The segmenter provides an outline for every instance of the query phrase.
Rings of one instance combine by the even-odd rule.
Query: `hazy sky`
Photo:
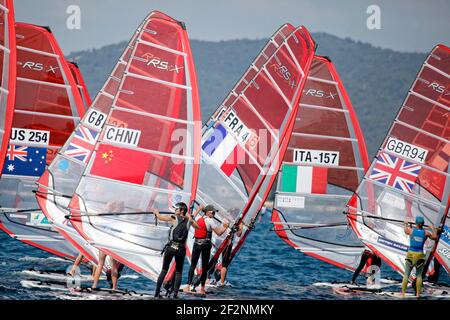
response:
[[[402,51],[414,51],[427,52],[437,43],[450,44],[450,0],[370,0],[342,0],[336,1],[312,0],[152,0],[15,0],[15,14],[18,21],[50,26],[65,53],[88,48],[94,48],[128,39],[145,15],[152,10],[159,10],[177,19],[185,22],[191,39],[209,40],[216,41],[241,38],[268,38],[282,23],[289,22],[295,25],[303,24],[312,32],[325,32],[342,37],[348,37],[382,47]],[[69,14],[65,12],[70,5],[78,5],[81,13],[81,29],[69,30],[66,25]],[[381,29],[368,30],[366,22],[370,15],[366,12],[369,5],[377,5],[380,9]]]

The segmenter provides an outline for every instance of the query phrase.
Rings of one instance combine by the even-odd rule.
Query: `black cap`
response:
[[[219,211],[212,205],[207,205],[203,210],[204,212],[213,211],[214,213]]]

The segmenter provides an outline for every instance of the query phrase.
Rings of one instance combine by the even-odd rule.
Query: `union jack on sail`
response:
[[[76,130],[73,138],[64,153],[69,156],[86,164],[88,160],[97,140],[98,132],[89,129],[81,124]]]
[[[412,193],[413,187],[421,169],[421,166],[385,153],[381,152],[373,168],[369,178],[373,180],[393,187],[408,193]]]

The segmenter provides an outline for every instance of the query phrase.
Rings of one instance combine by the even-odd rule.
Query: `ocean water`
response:
[[[298,252],[283,242],[271,229],[270,212],[261,218],[230,267],[228,277],[228,281],[234,286],[216,289],[207,295],[207,299],[269,299],[314,300],[357,299],[372,300],[393,299],[388,297],[371,294],[364,294],[348,296],[335,295],[330,288],[317,287],[312,284],[319,282],[347,282],[351,279],[352,273],[330,265]],[[26,288],[21,285],[21,280],[30,279],[22,272],[31,268],[40,270],[53,269],[66,269],[70,263],[38,249],[11,238],[0,231],[0,299],[122,299],[116,296],[111,297],[83,294],[73,294],[68,291],[59,291],[44,289]],[[119,280],[119,289],[125,289],[154,294],[155,283],[139,275],[129,268],[125,268],[123,274],[127,276]],[[381,274],[383,278],[393,278],[397,280],[402,280],[400,276],[383,263]],[[450,285],[450,278],[442,269],[440,282]],[[188,266],[186,262],[184,269],[183,282],[187,279]],[[185,295],[181,298],[189,298],[198,299],[198,297]],[[364,283],[365,279],[360,275],[358,283]],[[398,291],[400,287],[394,287],[388,290]],[[100,286],[107,287],[106,282],[101,282]],[[88,269],[82,269],[83,273],[89,274]]]

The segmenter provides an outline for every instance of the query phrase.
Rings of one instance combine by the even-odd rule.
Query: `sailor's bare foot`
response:
[[[205,295],[206,294],[205,289],[205,288],[203,285],[200,289],[199,293]]]
[[[190,292],[190,288],[191,286],[190,285],[186,285],[183,290],[183,292],[188,293]]]

